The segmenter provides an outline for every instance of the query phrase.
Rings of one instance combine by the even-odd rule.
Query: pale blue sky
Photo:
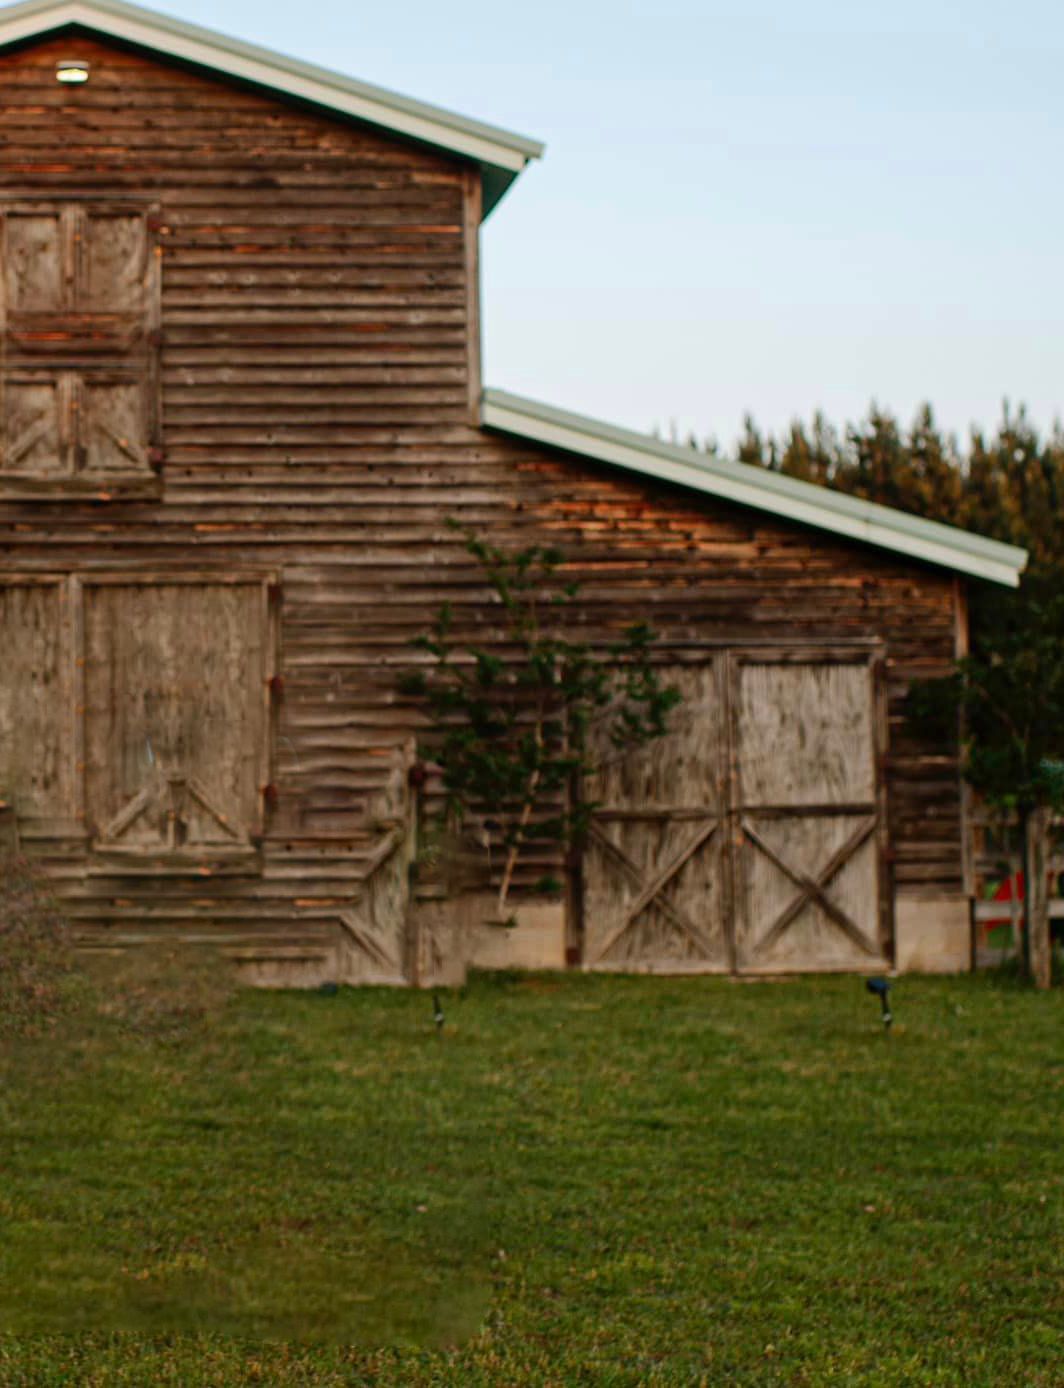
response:
[[[639,428],[690,429],[731,442],[746,410],[775,430],[821,406],[836,422],[863,414],[872,398],[906,416],[926,397],[951,429],[997,422],[1002,396],[1025,402],[1044,427],[1064,411],[1062,231],[1064,224],[1064,6],[1041,0],[748,1],[666,0],[661,5],[549,0],[520,7],[478,0],[400,0],[388,6],[324,1],[263,7],[261,0],[155,0],[174,14],[546,141],[546,158],[523,175],[484,227],[485,355],[487,383]]]

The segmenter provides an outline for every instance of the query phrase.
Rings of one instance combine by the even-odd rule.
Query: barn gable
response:
[[[477,235],[487,156],[340,109],[115,29],[157,19],[119,4],[57,6],[34,3],[0,15],[0,290],[0,652],[0,799],[13,802],[23,845],[52,875],[86,947],[124,946],[164,934],[213,941],[260,980],[425,981],[473,948],[483,957],[606,967],[767,970],[867,966],[905,959],[904,930],[944,920],[954,949],[966,922],[963,816],[954,751],[914,743],[901,714],[908,681],[943,671],[963,648],[966,577],[1016,581],[1022,553],[753,470],[712,465],[694,453],[489,390],[479,383]],[[397,686],[413,645],[445,598],[465,630],[495,640],[483,579],[444,520],[451,515],[509,547],[557,543],[582,589],[581,629],[605,649],[636,613],[655,625],[661,666],[686,693],[685,715],[648,765],[636,761],[605,778],[597,836],[567,894],[502,942],[410,878],[424,806],[408,777],[422,712]],[[69,89],[55,79],[57,61],[86,59],[90,81]],[[526,881],[565,871],[547,847]],[[781,747],[794,775],[769,775]]]
[[[249,84],[269,92],[307,102],[336,117],[347,117],[477,163],[482,173],[484,215],[494,207],[526,164],[544,153],[541,143],[345,76],[119,0],[27,0],[23,4],[6,7],[0,16],[0,47],[37,39],[51,33],[98,34]]]

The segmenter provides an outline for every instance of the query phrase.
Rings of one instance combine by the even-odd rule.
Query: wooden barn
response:
[[[968,580],[1016,584],[1026,556],[1010,547],[481,387],[477,228],[539,146],[531,141],[114,0],[32,0],[0,12],[0,795],[22,847],[52,879],[86,947],[113,948],[164,936],[210,942],[237,957],[253,982],[424,981],[453,975],[465,962],[736,973],[968,966],[969,912],[965,816],[954,748],[914,744],[899,713],[908,680],[942,671],[965,646]],[[475,900],[436,899],[412,871],[419,817],[408,775],[420,712],[396,685],[441,598],[452,600],[458,620],[490,631],[492,616],[478,573],[445,521],[450,514],[507,547],[550,540],[581,584],[583,629],[605,647],[636,614],[660,633],[657,657],[685,696],[665,740],[602,771],[589,843],[558,901],[527,901],[509,932],[481,925]]]

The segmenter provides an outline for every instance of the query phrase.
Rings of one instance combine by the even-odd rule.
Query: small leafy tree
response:
[[[477,562],[499,608],[499,624],[491,641],[471,642],[456,632],[452,607],[443,604],[431,630],[414,643],[432,662],[429,671],[405,676],[401,691],[425,698],[432,729],[424,753],[440,765],[447,821],[460,827],[477,815],[488,828],[483,840],[490,855],[493,837],[505,854],[496,908],[503,921],[517,863],[533,840],[549,840],[570,847],[584,835],[594,806],[573,792],[597,762],[589,736],[593,721],[600,724],[593,744],[619,750],[640,745],[664,733],[669,710],[680,701],[678,690],[663,685],[649,657],[655,635],[645,623],[634,624],[603,651],[570,636],[580,587],[559,580],[564,556],[556,549],[534,546],[509,554],[465,529],[466,550]],[[541,890],[555,884],[542,879]]]
[[[1064,596],[1036,580],[1023,595],[997,607],[994,622],[985,622],[975,654],[959,662],[952,677],[915,684],[908,698],[909,719],[922,731],[945,737],[954,737],[959,713],[964,731],[964,776],[992,806],[1017,812],[1025,847],[1028,913],[1028,962],[1037,984],[1048,985],[1049,957],[1048,916],[1032,921],[1031,902],[1042,898],[1049,823],[1052,812],[1064,812]]]

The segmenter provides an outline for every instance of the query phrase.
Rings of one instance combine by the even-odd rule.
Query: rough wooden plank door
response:
[[[671,715],[668,735],[642,748],[622,754],[606,752],[604,764],[584,789],[599,806],[593,817],[583,864],[582,914],[585,964],[594,969],[681,973],[726,971],[731,966],[724,927],[722,789],[724,720],[717,663],[698,666],[673,666],[661,671],[664,682],[680,688],[684,703]]]
[[[131,316],[135,327],[151,291],[152,269],[146,206],[84,205],[74,202],[9,204],[3,208],[3,272],[0,276],[1,302],[10,328],[19,322],[18,314],[92,314],[94,327],[108,327],[98,316]],[[67,331],[77,334],[85,326],[68,322]]]
[[[150,470],[148,443],[149,432],[144,391],[136,376],[101,375],[85,377],[79,384],[77,403],[79,469],[101,474]]]
[[[55,312],[72,306],[72,266],[68,257],[73,238],[68,232],[62,208],[26,206],[9,209],[4,216],[3,271],[4,306],[9,314],[20,312]]]
[[[157,420],[157,370],[158,264],[153,251],[147,207],[68,204],[0,204],[0,232],[2,236],[0,398],[0,479],[19,485],[36,481],[54,488],[65,482],[150,479]]]
[[[268,626],[265,588],[261,582],[158,581],[91,584],[85,592],[86,804],[97,853],[112,857],[237,859],[253,854],[253,837],[260,832],[268,743]]]
[[[3,411],[0,429],[0,464],[5,472],[33,476],[59,475],[70,471],[71,403],[69,379],[61,374],[36,372],[11,373],[4,374],[0,382],[0,407]]]
[[[70,739],[70,694],[67,680],[69,627],[67,622],[69,595],[58,580],[12,579],[0,578],[0,798],[11,802],[20,821],[61,818],[72,814],[72,775]]]
[[[881,859],[883,813],[879,783],[879,720],[874,663],[866,653],[849,656],[761,654],[733,656],[730,682],[734,763],[732,789],[737,968],[745,972],[840,971],[886,966],[887,933]]]
[[[79,253],[77,273],[79,307],[89,312],[137,315],[143,310],[147,296],[151,265],[145,211],[115,207],[93,207],[82,212],[75,233]]]

